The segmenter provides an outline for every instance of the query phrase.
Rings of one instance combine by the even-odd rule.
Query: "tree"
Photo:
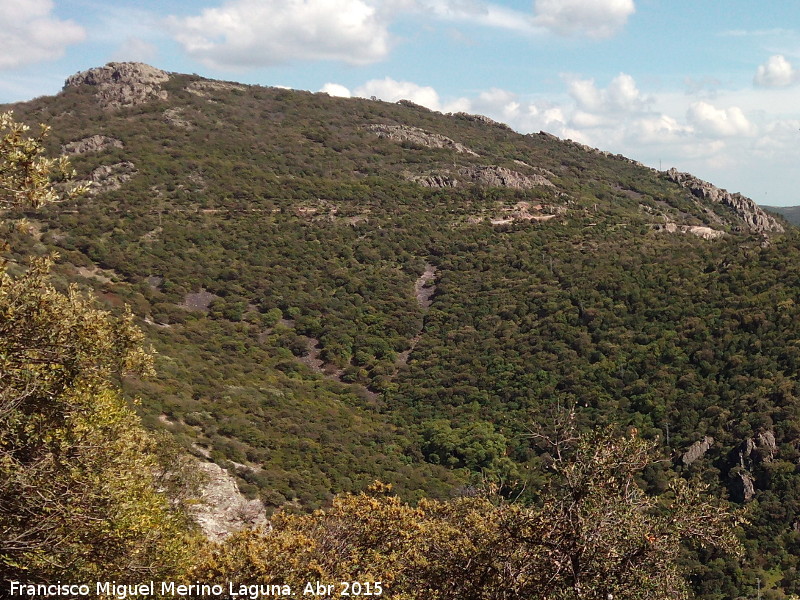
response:
[[[143,335],[134,325],[131,313],[118,317],[94,307],[93,301],[73,288],[62,294],[47,281],[52,258],[33,259],[25,274],[15,279],[0,267],[0,578],[51,581],[68,574],[75,579],[109,578],[162,572],[178,565],[186,549],[181,520],[153,485],[158,465],[151,452],[153,443],[118,390],[118,378],[134,372],[146,376],[152,369],[150,356],[143,348]],[[64,195],[53,187],[51,175],[69,174],[67,162],[43,157],[42,139],[24,137],[25,128],[6,115],[0,116],[0,206],[36,206]]]
[[[302,589],[304,581],[337,582],[341,581],[380,582],[388,599],[596,599],[670,599],[687,597],[686,585],[677,565],[683,540],[735,552],[739,550],[734,531],[737,518],[720,503],[707,499],[701,490],[676,481],[665,499],[650,497],[640,490],[634,480],[654,458],[654,446],[634,435],[618,436],[607,430],[563,440],[551,463],[552,480],[535,505],[523,506],[490,493],[443,502],[423,499],[415,508],[388,494],[388,487],[378,483],[368,494],[338,496],[330,509],[307,515],[277,515],[268,533],[242,532],[200,559],[191,580],[222,581],[248,574],[251,583],[286,584]]]
[[[68,190],[60,190],[51,184],[68,180],[76,176],[66,157],[53,158],[46,156],[43,141],[50,128],[42,124],[39,135],[35,137],[28,137],[29,127],[13,120],[13,113],[0,113],[0,208],[7,208],[17,206],[25,206],[36,208],[46,203],[77,196],[85,191],[85,186],[75,186]]]

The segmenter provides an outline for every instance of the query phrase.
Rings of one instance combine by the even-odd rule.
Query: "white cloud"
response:
[[[789,61],[782,55],[774,55],[769,58],[766,63],[759,66],[754,79],[754,83],[759,86],[766,87],[787,87],[797,82],[800,76]]]
[[[158,48],[153,44],[136,37],[128,37],[114,54],[112,57],[114,61],[122,61],[153,62],[158,55]]]
[[[568,79],[568,90],[570,95],[575,101],[580,110],[590,113],[632,113],[644,111],[651,100],[640,93],[633,78],[629,74],[621,73],[611,81],[608,87],[604,90],[597,88],[593,80],[573,79]]]
[[[382,59],[389,53],[390,39],[387,23],[374,7],[363,0],[229,0],[219,7],[204,9],[199,15],[185,18],[172,17],[168,20],[176,39],[190,55],[213,67],[248,67],[272,65],[298,60],[337,60],[356,65],[371,63]]]
[[[52,0],[0,0],[0,23],[2,23],[2,34],[0,34],[0,69],[14,68],[23,65],[56,59],[62,56],[67,46],[83,41],[86,36],[85,30],[73,21],[60,20],[52,15],[53,5]]]
[[[628,19],[635,11],[634,0],[534,0],[534,23],[549,30],[561,35],[585,35],[589,37],[598,39],[611,37],[625,25]]]
[[[331,83],[325,83],[319,92],[327,93],[331,96],[338,97],[343,97],[348,98],[352,95],[349,89],[341,84]]]
[[[399,81],[387,77],[383,79],[372,79],[354,90],[354,95],[367,98],[373,97],[390,102],[395,102],[402,99],[424,106],[432,110],[441,110],[439,95],[434,88],[427,86],[421,86],[413,82]]]
[[[626,136],[631,143],[664,145],[675,143],[685,142],[694,131],[690,126],[680,124],[675,118],[664,114],[659,114],[638,119],[634,121]]]
[[[535,31],[532,15],[502,6],[477,0],[416,0],[415,7],[417,11],[429,14],[444,20],[469,22],[484,26],[529,33]]]
[[[702,134],[712,137],[750,136],[756,134],[756,127],[746,117],[740,108],[735,106],[725,109],[719,109],[706,102],[700,101],[691,104],[687,111],[687,119]]]

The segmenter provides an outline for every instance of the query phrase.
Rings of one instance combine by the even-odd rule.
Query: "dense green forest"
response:
[[[800,243],[796,229],[763,216],[760,229],[734,205],[711,201],[671,175],[546,134],[523,135],[472,114],[443,115],[406,102],[396,104],[202,80],[197,76],[171,75],[159,87],[165,94],[126,106],[108,106],[92,85],[71,85],[58,95],[13,106],[17,119],[51,125],[50,153],[69,152],[79,178],[95,182],[86,195],[37,208],[13,207],[4,218],[8,274],[20,277],[33,257],[59,252],[50,277],[59,290],[74,281],[112,312],[129,308],[154,350],[155,377],[127,374],[117,381],[150,432],[168,431],[186,451],[215,461],[237,476],[241,491],[260,499],[291,535],[311,535],[308,528],[331,526],[302,515],[310,509],[354,503],[375,479],[391,484],[398,497],[383,507],[430,527],[450,519],[519,519],[490,507],[554,507],[554,453],[539,442],[557,435],[564,415],[571,414],[578,434],[611,428],[647,442],[651,459],[630,477],[654,503],[671,501],[676,480],[743,513],[741,557],[690,544],[670,549],[672,561],[689,572],[696,597],[717,599],[753,596],[759,581],[765,599],[800,594],[800,408],[798,404]],[[210,555],[198,568],[210,578],[241,567]],[[384,566],[387,573],[414,571],[427,554]],[[90,136],[103,136],[100,146],[70,149]],[[505,550],[520,543],[513,535],[495,542]],[[486,505],[477,500],[488,487],[498,492]],[[231,545],[251,543],[245,534]]]

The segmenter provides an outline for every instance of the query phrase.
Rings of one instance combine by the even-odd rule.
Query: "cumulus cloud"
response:
[[[128,37],[114,54],[112,57],[114,61],[134,61],[147,63],[154,61],[158,54],[158,50],[155,45],[136,37]]]
[[[435,89],[429,86],[421,86],[415,83],[406,81],[397,81],[389,77],[382,79],[372,79],[354,90],[354,95],[367,98],[373,97],[390,102],[395,102],[402,99],[407,100],[426,107],[432,110],[441,110],[440,98]]]
[[[746,117],[741,109],[735,106],[725,109],[720,109],[706,102],[700,101],[690,105],[687,112],[687,119],[700,133],[712,137],[750,136],[756,134],[756,128]]]
[[[640,112],[646,109],[647,105],[651,100],[643,95],[637,87],[634,78],[627,74],[621,73],[611,81],[607,89],[599,89],[591,79],[587,80],[575,78],[568,80],[568,92],[575,101],[577,106],[581,111],[594,114],[601,113],[626,113]]]
[[[535,0],[534,7],[534,23],[560,35],[585,35],[592,38],[598,39],[611,37],[624,27],[628,19],[635,11],[634,0]]]
[[[219,7],[203,9],[200,15],[182,18],[171,17],[168,21],[176,39],[190,55],[213,67],[250,67],[272,65],[298,60],[336,60],[356,65],[367,64],[383,59],[389,52],[390,38],[386,20],[374,7],[363,0],[229,0]]]
[[[673,117],[663,114],[658,114],[636,119],[626,133],[626,137],[632,142],[642,144],[653,144],[664,145],[685,142],[693,132],[692,127],[680,123]]]
[[[0,37],[0,69],[6,69],[48,60],[56,59],[62,56],[67,46],[83,41],[86,36],[84,29],[71,20],[60,20],[52,15],[53,5],[52,0],[0,0],[0,22],[4,31]]]
[[[351,97],[352,94],[348,88],[340,84],[332,83],[325,83],[319,91],[328,94],[331,96],[338,97],[344,97],[346,98]]]
[[[414,9],[444,20],[469,22],[489,27],[493,27],[521,32],[531,32],[535,31],[532,15],[502,6],[477,0],[417,0],[413,4]],[[412,6],[407,4],[407,9]]]
[[[791,63],[782,55],[774,55],[769,58],[766,63],[759,66],[754,79],[754,83],[759,86],[772,88],[779,87],[787,87],[797,82],[800,78],[800,74],[796,71]]]

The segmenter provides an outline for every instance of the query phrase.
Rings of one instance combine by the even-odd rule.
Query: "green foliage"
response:
[[[678,567],[682,539],[734,552],[739,548],[733,530],[737,519],[718,502],[706,498],[702,491],[675,480],[668,495],[660,499],[645,494],[634,481],[653,457],[654,446],[634,436],[619,438],[606,431],[560,444],[552,464],[553,484],[539,497],[537,506],[523,506],[489,495],[447,501],[423,500],[415,507],[403,503],[381,484],[372,487],[371,493],[336,497],[331,508],[308,515],[282,515],[274,517],[268,533],[248,532],[236,535],[202,557],[190,576],[192,580],[221,581],[246,578],[249,583],[290,585],[299,592],[309,582],[337,583],[341,581],[380,582],[388,599],[479,599],[483,598],[602,599],[660,599],[689,597]]]
[[[390,482],[404,501],[450,497],[482,477],[504,484],[503,494],[531,503],[547,486],[548,454],[531,442],[530,431],[551,427],[553,407],[575,404],[581,431],[612,423],[635,427],[673,459],[645,468],[641,484],[650,492],[667,495],[674,476],[701,479],[718,499],[741,499],[742,473],[751,477],[755,487],[744,562],[687,549],[696,592],[709,599],[747,594],[760,576],[776,595],[798,591],[797,516],[800,512],[799,472],[790,468],[800,458],[800,354],[797,343],[800,241],[795,230],[766,242],[741,231],[741,221],[727,208],[699,200],[655,171],[545,135],[522,136],[463,115],[442,115],[417,107],[264,88],[197,96],[185,88],[197,77],[173,76],[166,85],[168,101],[114,111],[102,111],[87,86],[15,108],[31,122],[53,114],[59,144],[97,133],[121,139],[125,147],[74,159],[81,177],[104,164],[131,159],[137,173],[120,189],[29,216],[33,236],[13,231],[10,272],[20,273],[24,254],[44,255],[56,248],[64,258],[54,269],[58,282],[77,280],[111,308],[129,304],[158,351],[156,380],[125,379],[126,393],[143,397],[139,412],[150,428],[167,428],[186,448],[198,448],[237,474],[243,487],[272,507],[320,507],[336,492],[357,492],[375,478]],[[465,184],[452,189],[423,188],[412,177],[489,164],[547,177],[554,185],[527,190]],[[477,152],[476,156],[380,139],[368,127],[375,124],[403,124],[450,137]],[[656,230],[666,219],[681,225],[708,225],[728,232],[715,243]],[[521,202],[538,205],[555,219],[492,225],[488,222]],[[436,268],[431,307],[425,310],[413,295],[427,263]],[[680,455],[706,435],[716,440],[706,456],[687,466]],[[178,108],[189,127],[169,123],[163,111]],[[775,450],[746,448],[774,435]],[[190,293],[207,298],[208,307],[193,306]]]
[[[133,316],[115,317],[94,307],[94,302],[73,288],[66,293],[57,292],[47,279],[51,261],[35,258],[24,275],[12,278],[3,267],[0,271],[0,576],[4,580],[53,581],[68,573],[77,580],[172,572],[185,560],[188,547],[184,521],[168,506],[167,499],[155,491],[154,478],[159,463],[151,456],[154,444],[117,390],[116,381],[129,373],[150,374],[150,357],[142,348],[143,335],[133,324]],[[13,173],[20,159],[29,173],[12,183],[5,200],[10,204],[28,203],[35,205],[53,198],[48,172],[55,164],[40,157],[41,141],[20,138],[23,129],[4,118],[3,125],[11,130],[0,151],[3,174]]]

